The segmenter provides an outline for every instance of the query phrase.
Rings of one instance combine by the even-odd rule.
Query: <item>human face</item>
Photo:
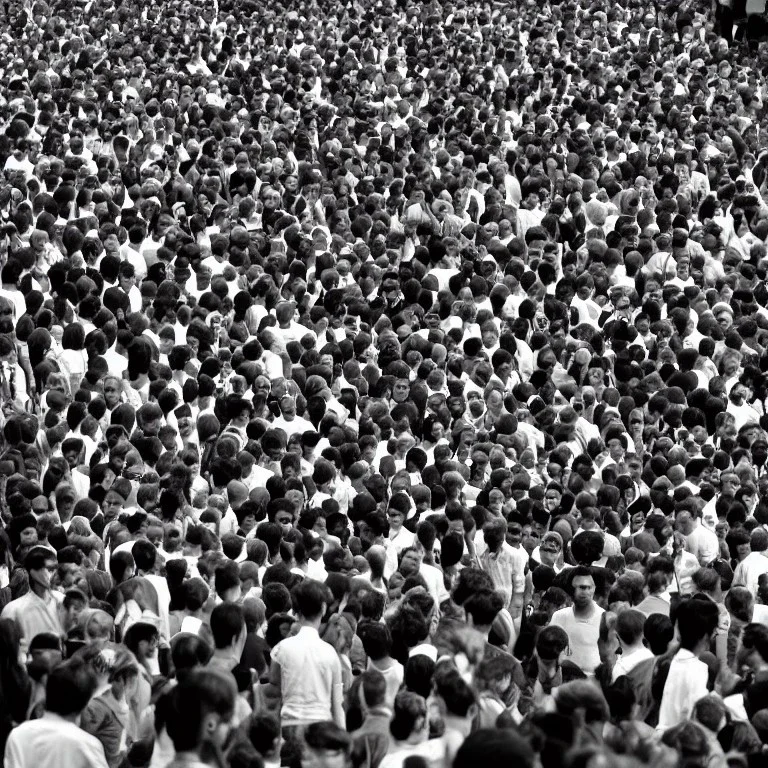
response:
[[[404,402],[407,398],[409,393],[410,387],[409,383],[407,379],[398,379],[393,386],[392,399],[396,402]]]
[[[30,585],[36,585],[46,590],[50,589],[52,580],[57,571],[57,563],[55,559],[45,560],[44,566],[39,569],[29,571]]]
[[[414,575],[418,573],[422,562],[422,556],[416,550],[412,550],[405,553],[402,558],[399,570],[405,576]]]
[[[105,520],[109,522],[116,519],[120,514],[123,508],[124,501],[120,495],[113,491],[108,491],[102,503],[102,510],[105,516]]]
[[[30,527],[23,530],[20,535],[20,545],[23,547],[28,547],[32,546],[38,542],[38,537],[36,528]]]
[[[399,531],[403,524],[405,519],[403,514],[398,510],[392,508],[388,510],[387,515],[391,530]]]
[[[581,608],[585,608],[593,601],[595,592],[595,584],[594,579],[590,576],[576,576],[573,581],[573,599],[575,607]]]
[[[108,379],[104,385],[104,396],[107,407],[111,410],[119,404],[120,387],[116,379]]]
[[[726,474],[721,477],[721,490],[723,494],[734,496],[740,485],[740,482],[737,475],[733,474]]]

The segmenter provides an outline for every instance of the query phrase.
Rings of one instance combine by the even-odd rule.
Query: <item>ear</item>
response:
[[[202,740],[208,740],[212,738],[218,725],[217,716],[213,713],[209,713],[204,716],[201,725],[201,731],[200,735]]]

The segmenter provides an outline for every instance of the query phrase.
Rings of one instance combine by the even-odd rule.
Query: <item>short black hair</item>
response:
[[[216,606],[211,613],[210,625],[216,649],[223,649],[229,647],[240,635],[244,629],[245,623],[243,611],[240,605],[232,603],[223,603]]]

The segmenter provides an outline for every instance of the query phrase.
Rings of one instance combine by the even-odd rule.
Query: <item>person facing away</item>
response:
[[[710,601],[694,598],[682,603],[678,608],[675,617],[680,643],[679,649],[671,660],[661,700],[657,730],[662,731],[677,725],[690,717],[696,702],[708,694],[709,668],[700,658],[703,653],[709,649],[712,635],[717,627],[718,617],[717,606]]]
[[[319,627],[331,597],[325,584],[306,578],[294,591],[300,627],[298,633],[280,642],[273,650],[271,656],[270,683],[279,694],[281,701],[281,721],[283,726],[301,726],[316,722],[332,720],[340,727],[344,726],[342,671],[341,663],[335,650],[320,638]]]
[[[221,751],[229,736],[234,716],[237,691],[234,679],[221,670],[209,668],[190,672],[171,692],[171,705],[168,709],[166,726],[177,756],[165,768],[223,768],[226,764]]]
[[[46,685],[46,699],[45,712],[41,718],[22,723],[11,732],[6,743],[4,762],[5,768],[60,768],[64,766],[75,768],[109,768],[100,740],[79,727],[82,712],[88,704],[95,690],[96,680],[89,666],[80,660],[71,660],[54,668],[49,675]]]

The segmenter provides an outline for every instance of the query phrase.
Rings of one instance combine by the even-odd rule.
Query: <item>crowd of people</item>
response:
[[[0,749],[6,768],[624,768],[748,768],[768,761],[768,287],[768,43],[763,39],[765,2],[608,0],[378,0],[192,1],[7,0],[0,45]]]

